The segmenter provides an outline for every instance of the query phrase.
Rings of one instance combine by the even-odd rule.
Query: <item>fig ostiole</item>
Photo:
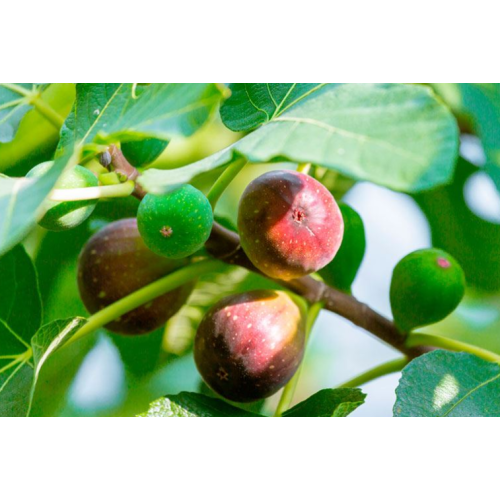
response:
[[[212,208],[207,198],[197,189],[190,185],[184,185],[171,192],[163,195],[147,194],[141,202],[139,206],[137,218],[139,231],[146,244],[152,251],[161,256],[173,259],[183,258],[191,255],[201,249],[210,235],[213,223],[213,215]]]

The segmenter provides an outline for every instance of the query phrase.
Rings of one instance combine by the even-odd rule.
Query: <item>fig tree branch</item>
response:
[[[409,348],[405,343],[407,337],[398,330],[394,323],[351,296],[343,293],[328,286],[324,283],[308,276],[289,281],[273,280],[282,286],[303,297],[311,303],[324,302],[324,308],[341,316],[372,334],[408,357],[413,358],[429,351],[429,347],[420,345]],[[241,266],[255,273],[262,274],[250,261],[241,247],[239,235],[214,222],[212,232],[206,244],[207,249],[212,256],[229,264]],[[111,145],[107,153],[101,154],[101,162],[105,167],[126,175],[129,180],[136,180],[139,174],[138,170],[132,166],[116,146]],[[137,183],[133,195],[140,199],[144,197],[145,193]]]
[[[311,303],[324,302],[324,308],[345,318],[401,352],[411,358],[428,352],[429,348],[424,346],[407,347],[405,344],[406,336],[398,330],[395,324],[352,296],[334,289],[319,281],[309,276],[289,281],[273,280],[293,292],[303,297]],[[218,223],[214,223],[211,235],[206,244],[207,249],[211,255],[229,264],[238,265],[258,274],[262,274],[249,260],[240,245],[239,236],[235,233],[225,228]]]

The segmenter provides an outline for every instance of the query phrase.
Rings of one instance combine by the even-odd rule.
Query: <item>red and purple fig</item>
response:
[[[253,264],[263,273],[273,278],[288,280],[306,275],[316,271],[327,265],[333,258],[339,249],[343,235],[343,220],[339,207],[330,192],[320,183],[308,175],[288,170],[267,172],[250,183],[244,192],[240,201],[238,217],[238,226],[242,247]]]
[[[139,289],[181,267],[185,264],[185,260],[173,260],[160,257],[147,248],[140,236],[135,217],[114,222],[104,227],[87,242],[80,255],[78,265],[78,283],[81,299],[86,307],[92,314]],[[160,327],[178,311],[185,302],[192,289],[192,284],[187,284],[163,295],[131,311],[120,318],[106,325],[106,328],[114,332],[132,335],[148,333]]]
[[[200,324],[195,338],[194,351],[195,362],[203,379],[212,390],[229,400],[239,402],[249,402],[268,397],[276,392],[288,382],[297,370],[303,357],[305,337],[303,316],[299,307],[285,292],[258,290],[227,297],[218,302],[205,316]]]

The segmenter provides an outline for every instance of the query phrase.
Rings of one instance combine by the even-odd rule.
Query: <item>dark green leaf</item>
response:
[[[490,222],[479,217],[471,211],[466,202],[464,195],[464,187],[468,179],[480,170],[461,158],[458,162],[454,182],[450,185],[416,195],[415,199],[425,214],[430,224],[433,246],[445,250],[455,257],[465,272],[467,284],[490,293],[500,289],[500,261],[498,257],[498,249],[500,245],[500,225]]]
[[[168,145],[168,141],[161,140],[152,138],[153,139],[145,139],[140,141],[128,142],[123,142],[121,145],[122,152],[131,164],[136,167],[143,167],[150,164],[158,158]]]
[[[10,142],[14,138],[22,118],[31,107],[24,96],[14,90],[6,87],[7,84],[0,84],[0,143],[5,143]],[[29,83],[24,83],[20,84],[14,84],[26,90],[31,90],[35,84]]]
[[[145,417],[261,417],[262,415],[251,413],[233,406],[218,399],[211,398],[203,395],[195,393],[182,392],[174,396],[167,396],[151,403],[149,410],[145,413],[138,416]]]
[[[366,395],[359,389],[343,388],[337,389],[325,389],[318,392],[304,401],[298,404],[289,410],[283,413],[283,417],[345,417],[351,413],[357,408],[364,403]]]
[[[188,182],[197,175],[229,163],[239,155],[254,163],[285,161],[312,163],[335,170],[355,179],[370,181],[396,190],[416,192],[449,182],[452,177],[458,148],[458,129],[452,114],[434,95],[431,90],[423,86],[396,84],[331,84],[311,93],[233,145],[205,159],[181,169],[176,180],[172,178],[172,171],[149,171],[141,181],[144,187],[158,192],[180,182]]]
[[[500,365],[485,361],[473,355],[466,353],[457,353],[439,350],[419,357],[412,361],[403,371],[399,386],[396,391],[397,399],[394,409],[394,416],[399,417],[500,417]]]
[[[32,337],[41,325],[41,311],[42,307],[35,268],[30,258],[26,253],[23,247],[19,245],[0,258],[0,274],[1,278],[0,295],[0,318],[26,342],[29,343]]]
[[[69,149],[57,159],[52,167],[44,176],[35,179],[19,178],[10,178],[0,175],[0,256],[6,252],[23,239],[36,223],[36,219],[39,214],[43,201],[52,189],[65,168],[70,168],[78,162],[78,154]]]
[[[33,378],[33,368],[30,360],[31,358],[30,346],[18,335],[2,320],[0,320],[0,417],[14,417],[26,415],[29,403],[29,393]]]
[[[312,93],[318,91],[326,85],[333,85],[335,84],[305,83],[234,83],[229,86],[232,93],[230,98],[221,106],[221,116],[225,125],[233,131],[247,131],[271,120],[302,100]]]

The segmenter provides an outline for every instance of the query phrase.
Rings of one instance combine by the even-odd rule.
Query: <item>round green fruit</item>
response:
[[[354,281],[360,266],[363,260],[366,248],[366,241],[364,225],[360,215],[350,206],[343,203],[339,203],[339,207],[341,211],[344,222],[344,234],[341,246],[332,261],[319,271],[320,275],[327,284],[331,286],[347,293],[351,293],[351,286]]]
[[[276,392],[288,382],[297,370],[303,357],[305,337],[303,316],[299,307],[285,292],[258,290],[227,297],[218,302],[205,316],[199,326],[195,339],[194,352],[195,362],[202,377],[210,388],[228,400],[239,402],[249,402],[268,397]]]
[[[159,257],[147,248],[138,232],[136,219],[131,218],[120,220],[107,225],[93,236],[85,245],[80,255],[78,265],[78,283],[81,299],[90,313],[95,313],[122,298],[185,265],[186,260],[172,260]],[[193,284],[187,284],[163,295],[131,311],[120,318],[106,325],[106,328],[114,332],[132,335],[148,333],[160,327],[182,307],[193,288]]]
[[[207,198],[198,190],[189,184],[183,186],[165,195],[147,194],[140,204],[137,218],[139,231],[147,246],[158,255],[174,259],[186,257],[193,254],[202,247],[210,235],[213,223],[213,215],[211,206]]]
[[[459,304],[465,293],[465,279],[463,271],[455,259],[447,253],[439,249],[432,248],[413,252],[402,259],[394,269],[391,284],[390,293],[391,307],[395,323],[403,331],[407,332],[423,326],[438,322],[450,314]]]
[[[44,206],[46,211],[39,223],[39,225],[50,231],[61,231],[71,229],[77,226],[86,220],[92,213],[98,201],[96,200],[62,201],[56,201],[46,200]],[[86,168],[78,165],[68,171],[64,172],[54,187],[58,189],[72,189],[79,188],[96,187],[98,183],[96,176]],[[43,176],[52,166],[54,162],[50,161],[38,165],[28,172],[26,177],[31,178],[37,178]]]
[[[288,280],[306,275],[321,269],[332,260],[341,244],[343,233],[343,220],[338,206],[330,192],[319,182],[305,174],[287,170],[280,170],[266,173],[249,183],[241,198],[238,213],[238,226],[242,247],[250,260],[261,272],[273,278]]]

